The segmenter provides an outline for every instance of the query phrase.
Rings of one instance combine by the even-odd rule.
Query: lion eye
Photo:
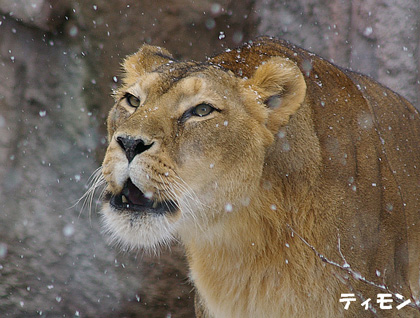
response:
[[[135,96],[131,94],[127,93],[125,97],[127,101],[127,102],[130,106],[135,108],[139,107],[140,103],[140,99]]]
[[[201,117],[207,116],[208,115],[214,111],[214,108],[208,104],[203,103],[198,105],[193,109],[193,115]]]

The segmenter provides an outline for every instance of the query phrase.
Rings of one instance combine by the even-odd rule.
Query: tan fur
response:
[[[251,45],[222,53],[203,63],[174,61],[164,49],[145,46],[125,61],[125,83],[116,94],[116,103],[108,118],[109,145],[102,167],[109,194],[119,194],[128,177],[141,190],[160,200],[175,199],[179,208],[174,214],[137,216],[115,211],[105,202],[102,210],[106,227],[114,239],[130,247],[153,248],[177,236],[185,246],[193,282],[197,291],[196,307],[197,317],[231,318],[306,317],[366,317],[374,314],[362,308],[360,298],[347,311],[339,301],[341,293],[353,293],[365,299],[369,298],[379,317],[419,317],[419,311],[406,307],[398,311],[395,297],[392,310],[381,310],[376,303],[376,295],[385,291],[354,278],[343,264],[368,280],[414,301],[419,300],[420,226],[420,120],[417,111],[403,98],[366,77],[337,67],[311,53],[279,40],[260,37]],[[120,136],[143,139],[151,148],[135,157],[129,165],[121,146],[115,141]],[[201,103],[208,103],[218,109],[207,116],[182,119],[185,111]],[[123,97],[128,92],[141,99],[141,106],[133,110]],[[327,264],[314,250],[339,266]]]

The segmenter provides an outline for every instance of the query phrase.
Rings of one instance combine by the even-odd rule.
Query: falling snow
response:
[[[29,1],[24,12],[28,19],[22,19],[17,9],[0,17],[0,32],[8,39],[3,46],[4,59],[0,66],[3,85],[15,95],[0,94],[0,104],[8,106],[0,116],[0,129],[4,138],[0,155],[3,159],[6,195],[12,194],[2,214],[5,218],[4,225],[10,229],[10,236],[0,243],[0,271],[10,276],[10,268],[19,273],[31,273],[31,279],[18,286],[10,285],[12,293],[3,297],[3,301],[14,301],[12,310],[29,311],[45,317],[48,308],[60,310],[60,306],[73,305],[66,293],[76,287],[99,285],[91,298],[83,292],[79,295],[89,303],[112,304],[112,310],[118,310],[112,293],[118,294],[125,280],[131,280],[123,286],[136,285],[131,266],[138,275],[140,257],[130,265],[117,262],[115,267],[111,264],[118,251],[109,247],[97,229],[98,221],[95,213],[90,214],[70,207],[83,191],[85,180],[100,162],[96,156],[109,144],[102,130],[104,117],[112,103],[109,95],[124,79],[117,67],[126,53],[135,51],[137,43],[160,43],[171,46],[171,41],[162,37],[165,33],[159,29],[166,8],[154,8],[156,16],[134,2],[130,4],[120,3],[112,18],[102,15],[112,3],[105,5],[79,2],[44,25],[40,1]],[[202,56],[217,50],[231,52],[226,46],[236,47],[249,38],[249,29],[240,24],[248,18],[246,8],[234,9],[234,4],[226,5],[211,1],[195,16],[182,17],[182,26],[188,25],[188,36],[174,41],[179,49],[173,51],[176,57],[197,54],[200,43]],[[366,13],[364,8],[359,8],[366,18],[357,31],[367,38],[380,62],[369,65],[368,60],[373,51],[364,51],[362,62],[389,81],[386,85],[406,88],[408,82],[399,80],[399,76],[412,68],[417,40],[402,42],[406,37],[397,37],[393,43],[381,43],[381,26],[375,12]],[[259,10],[252,13],[258,23],[252,27],[293,37],[296,28],[300,38],[308,39],[306,44],[322,51],[322,47],[329,47],[347,33],[337,25],[332,25],[320,44],[317,38],[310,39],[304,31],[308,28],[301,13],[296,20],[290,19],[291,9],[280,12],[276,7],[284,9],[286,5],[279,2],[266,13],[275,15],[275,29],[264,29]],[[377,193],[383,189],[382,180],[371,178],[364,181],[358,177],[344,177],[344,186],[351,196],[367,190]],[[312,89],[326,93],[329,83],[317,71],[311,55],[299,65],[305,76],[316,78]],[[283,152],[298,152],[292,130],[282,129],[277,134],[276,142]],[[323,112],[336,106],[334,101],[350,101],[352,96],[341,95],[341,90],[337,95],[319,97],[314,111]],[[376,120],[369,114],[361,113],[353,121],[364,135],[375,131]],[[403,153],[406,149],[403,144],[395,145],[389,136],[397,132],[398,124],[383,127],[391,132],[378,137],[382,145]],[[219,209],[236,213],[252,202],[245,192],[244,197],[235,202],[223,204]],[[283,203],[280,199],[266,202],[262,210],[271,216],[284,212]],[[215,133],[228,132],[238,125],[235,120],[209,123]],[[201,166],[208,175],[217,174],[221,168],[215,158],[206,159]],[[40,290],[45,291],[45,308],[33,310],[32,296]],[[397,214],[401,204],[405,207],[411,203],[385,202],[385,213]],[[334,162],[339,158],[341,163],[349,160],[346,153],[336,153],[329,158]],[[85,316],[85,309],[77,306],[69,314],[75,317]],[[127,295],[139,304],[142,299],[135,291],[127,289]],[[416,89],[420,81],[412,73],[405,76]],[[270,101],[268,106],[273,109],[282,107],[281,98]],[[45,239],[45,233],[53,228],[57,236],[49,242]],[[358,61],[357,50],[348,49],[356,69]],[[392,44],[397,47],[399,54],[388,54],[385,49]],[[275,185],[266,180],[262,187],[267,191],[272,191]],[[126,38],[124,28],[131,25],[137,29]],[[314,12],[309,28],[314,29],[319,23]],[[338,131],[335,121],[331,123],[328,133],[332,135]],[[397,179],[408,172],[396,168],[393,173]],[[166,308],[161,317],[179,316]],[[411,101],[417,98],[417,89],[407,95]],[[170,5],[171,15],[184,10]],[[287,177],[291,171],[283,168],[278,174]],[[340,126],[348,119],[336,116],[337,122]],[[378,165],[388,161],[385,151]],[[239,62],[246,56],[238,50],[237,57]],[[378,268],[375,272],[377,277],[386,276]],[[201,29],[211,36],[213,40],[203,37]],[[137,23],[147,21],[147,27],[139,27]],[[24,1],[17,1],[14,6],[24,6]],[[145,192],[147,198],[153,198],[153,192]],[[231,97],[224,91],[223,102]],[[296,239],[291,239],[292,249],[285,251],[292,252]],[[340,56],[340,48],[334,47],[333,51]],[[43,172],[31,176],[29,170]],[[282,259],[281,264],[290,264],[289,259]],[[367,88],[358,85],[357,89],[364,92]],[[94,204],[101,201],[95,197],[91,200]],[[27,185],[34,182],[39,183],[36,187]],[[281,246],[291,247],[283,240]],[[415,114],[410,114],[410,119],[415,121]],[[401,55],[408,59],[402,64]],[[169,30],[183,30],[172,26]],[[388,69],[375,69],[378,65]],[[25,230],[15,234],[15,229]],[[57,264],[50,268],[45,264]],[[15,194],[21,195],[17,202]],[[258,204],[253,197],[252,204]],[[48,268],[44,274],[39,271]],[[43,92],[44,87],[51,91]],[[40,248],[33,252],[32,247]]]
[[[225,206],[225,211],[228,212],[232,212],[233,208],[231,204],[229,203],[228,202]]]

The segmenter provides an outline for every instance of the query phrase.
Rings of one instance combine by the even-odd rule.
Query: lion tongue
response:
[[[127,183],[123,192],[123,193],[129,201],[131,203],[137,205],[145,205],[149,203],[149,201],[139,189],[134,185],[130,179],[127,182]]]

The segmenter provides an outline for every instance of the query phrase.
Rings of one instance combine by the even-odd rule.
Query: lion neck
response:
[[[261,207],[264,203],[258,200],[251,200],[249,206],[231,213],[224,221],[213,225],[207,230],[208,232],[184,242],[190,267],[191,277],[199,293],[206,301],[210,309],[214,308],[224,314],[228,313],[226,317],[250,317],[263,317],[261,312],[269,312],[271,307],[274,317],[279,307],[287,308],[292,303],[288,297],[292,297],[296,299],[304,299],[308,295],[301,294],[303,290],[314,288],[311,284],[311,278],[321,276],[316,267],[316,258],[308,247],[303,245],[299,238],[293,235],[287,225],[295,223],[300,229],[299,220],[293,218],[290,213],[282,209],[280,201],[274,210],[272,205],[265,209]],[[294,315],[295,307],[289,307],[290,316]],[[275,297],[266,300],[266,295],[275,293]],[[250,304],[255,304],[255,308],[249,308]],[[238,308],[243,308],[244,312],[238,312]],[[295,290],[295,286],[300,286],[300,290]],[[260,211],[257,216],[254,211]]]

